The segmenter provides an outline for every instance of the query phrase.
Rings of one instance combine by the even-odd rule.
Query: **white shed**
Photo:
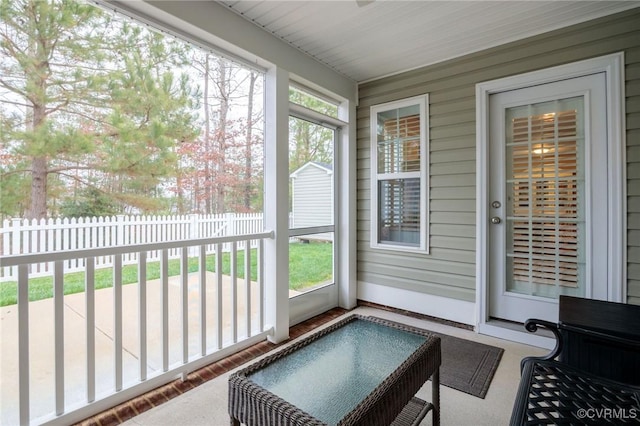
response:
[[[295,228],[328,225],[333,224],[333,169],[331,164],[310,161],[289,175],[292,181],[292,214],[291,227]],[[303,239],[308,239],[328,241],[332,240],[332,234],[316,234]]]

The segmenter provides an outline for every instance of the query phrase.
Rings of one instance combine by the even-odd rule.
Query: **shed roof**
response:
[[[332,164],[320,162],[312,161],[306,163],[295,171],[290,174],[290,178],[297,178],[300,173],[305,169],[312,166],[323,170],[327,172],[327,174],[332,174],[333,170]]]

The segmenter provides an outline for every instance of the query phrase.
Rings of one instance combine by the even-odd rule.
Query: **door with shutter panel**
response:
[[[607,244],[607,171],[606,162],[607,148],[605,80],[604,73],[495,94],[490,96],[490,204],[489,208],[490,268],[490,317],[523,323],[528,317],[557,321],[557,299],[561,294],[592,298],[607,298],[606,248]]]

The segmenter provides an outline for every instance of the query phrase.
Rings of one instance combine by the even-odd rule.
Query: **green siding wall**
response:
[[[625,56],[626,119],[627,167],[627,238],[628,250],[627,254],[628,292],[628,303],[640,304],[640,40],[634,48],[626,49]],[[640,23],[636,14],[637,29]],[[640,39],[640,34],[636,39]]]
[[[625,63],[628,224],[628,302],[640,304],[640,8],[494,48],[449,61],[359,85],[359,96],[357,140],[358,160],[358,281],[396,287],[473,302],[475,298],[475,223],[476,183],[475,84],[482,82],[617,52],[625,51]],[[430,95],[430,255],[374,250],[370,249],[370,184],[369,107],[373,105],[426,93]]]

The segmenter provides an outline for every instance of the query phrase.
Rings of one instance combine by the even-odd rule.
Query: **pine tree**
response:
[[[160,190],[161,179],[172,174],[176,163],[175,144],[195,138],[191,91],[186,76],[176,76],[174,69],[185,65],[185,44],[168,41],[160,35],[122,21],[94,6],[70,0],[0,0],[0,92],[3,104],[2,113],[1,154],[12,160],[0,166],[2,200],[23,208],[24,212],[3,208],[5,214],[22,214],[33,219],[55,214],[55,207],[74,181],[76,189],[96,189],[122,206],[146,210],[156,208],[151,196]],[[19,190],[29,185],[28,198],[24,199]]]

